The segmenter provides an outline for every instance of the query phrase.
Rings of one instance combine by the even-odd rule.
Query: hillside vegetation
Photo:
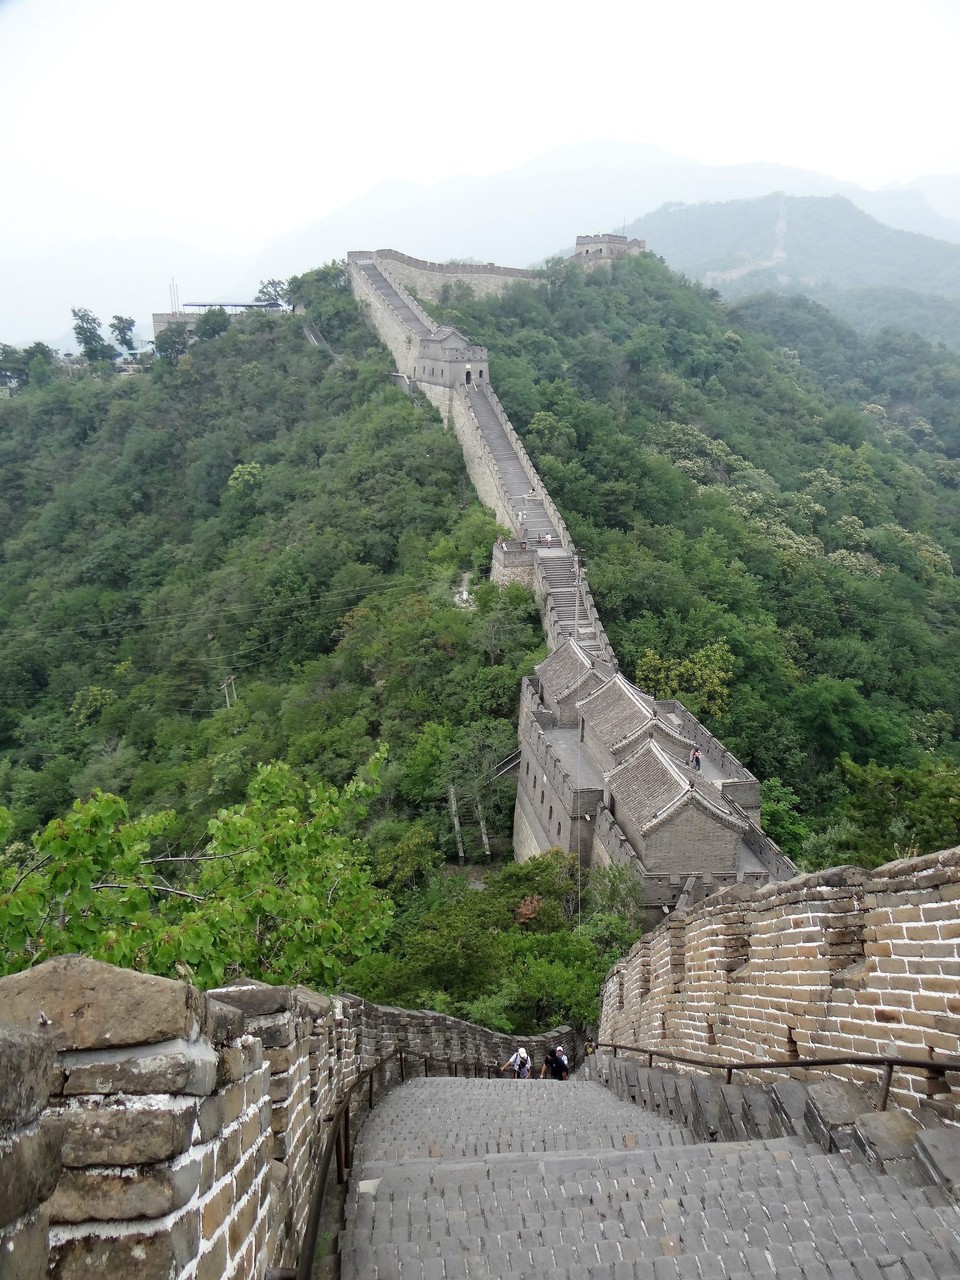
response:
[[[6,674],[0,715],[0,973],[70,950],[210,985],[241,972],[459,1012],[511,1031],[593,1018],[602,974],[638,931],[631,887],[581,876],[566,857],[487,873],[484,894],[443,867],[456,853],[447,789],[455,784],[467,858],[508,857],[514,787],[491,777],[493,766],[515,748],[519,681],[545,651],[535,604],[523,588],[496,589],[486,579],[497,526],[471,493],[458,444],[429,406],[413,403],[390,383],[390,359],[361,320],[340,265],[292,282],[292,292],[333,352],[307,342],[301,317],[250,315],[179,354],[176,341],[149,372],[120,378],[107,361],[68,381],[31,362],[23,393],[0,403],[0,661]],[[468,608],[456,601],[465,580],[473,587]]]
[[[768,290],[803,295],[821,302],[864,334],[875,334],[888,327],[915,332],[929,340],[960,348],[960,245],[883,225],[843,197],[800,197],[772,194],[757,199],[684,205],[667,205],[639,219],[628,228],[629,234],[645,238],[673,268],[717,288],[726,299],[735,300]]]
[[[819,307],[803,306],[804,351],[772,303],[734,316],[701,288],[677,279],[660,260],[646,255],[585,277],[574,264],[554,264],[546,288],[519,286],[501,299],[476,300],[465,290],[450,294],[440,314],[491,349],[491,378],[588,560],[591,586],[624,670],[653,692],[680,695],[765,782],[765,821],[787,850],[812,862],[881,861],[904,851],[956,844],[960,636],[957,623],[958,483],[960,359],[913,339],[889,336],[873,349]],[[743,321],[774,332],[760,339]]]
[[[72,949],[208,984],[242,971],[448,1010],[511,1031],[594,1018],[601,974],[636,935],[642,907],[629,877],[580,871],[565,855],[484,871],[483,888],[443,866],[457,855],[447,798],[455,786],[468,859],[508,857],[513,784],[492,779],[493,765],[513,750],[519,682],[545,650],[531,595],[485,581],[496,524],[472,496],[457,443],[432,411],[392,386],[389,358],[361,321],[340,266],[332,265],[290,285],[331,349],[309,344],[301,317],[252,315],[129,378],[102,363],[67,381],[34,355],[21,393],[0,404],[0,659],[7,674],[0,714],[0,932],[4,970]],[[591,584],[624,670],[657,695],[682,697],[764,781],[764,821],[788,852],[814,865],[852,859],[867,863],[957,843],[960,640],[954,567],[960,544],[960,369],[951,354],[902,338],[874,347],[815,306],[768,298],[735,313],[646,256],[585,278],[574,264],[554,264],[545,281],[484,302],[453,288],[438,313],[490,348],[493,380],[587,558]]]

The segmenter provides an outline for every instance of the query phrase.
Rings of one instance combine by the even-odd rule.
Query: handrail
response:
[[[352,1166],[350,1136],[350,1106],[355,1091],[364,1083],[368,1083],[368,1110],[375,1104],[373,1084],[375,1073],[398,1058],[401,1084],[405,1081],[405,1055],[423,1061],[425,1076],[430,1074],[429,1069],[431,1063],[445,1060],[448,1074],[457,1075],[458,1064],[420,1051],[398,1047],[360,1074],[347,1089],[332,1114],[323,1115],[321,1123],[331,1123],[322,1152],[296,1268],[276,1267],[266,1269],[264,1280],[311,1280],[330,1169],[335,1151],[337,1158],[337,1181],[342,1184],[346,1179]],[[489,1079],[491,1066],[477,1061],[474,1065],[475,1075],[484,1069]]]
[[[654,1058],[712,1070],[724,1070],[726,1083],[731,1084],[734,1070],[778,1070],[846,1065],[884,1067],[880,1098],[876,1110],[886,1111],[893,1071],[898,1068],[925,1071],[941,1078],[947,1071],[960,1072],[960,1058],[934,1060],[892,1055],[848,1055],[802,1059],[750,1061],[731,1063],[716,1062],[688,1055],[680,1055],[649,1047],[608,1042],[597,1042],[597,1049],[611,1049],[615,1058],[619,1051],[639,1053],[648,1056],[648,1068],[652,1068]]]

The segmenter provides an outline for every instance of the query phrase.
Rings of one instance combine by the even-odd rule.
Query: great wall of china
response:
[[[678,705],[647,701],[622,679],[565,527],[491,389],[485,354],[460,335],[442,332],[403,287],[401,276],[423,296],[458,278],[489,291],[528,275],[487,266],[455,269],[384,253],[350,255],[353,286],[405,375],[456,429],[477,493],[517,535],[494,553],[493,577],[526,582],[536,593],[552,653],[523,694],[532,778],[523,819],[536,841],[548,773],[582,853],[588,801],[604,809],[602,844],[614,848],[626,821],[673,911],[617,964],[604,985],[599,1039],[644,1047],[642,1052],[596,1057],[587,1073],[661,1118],[631,1120],[569,1087],[573,1115],[548,1083],[529,1086],[528,1120],[513,1113],[515,1092],[486,1079],[421,1081],[394,1133],[367,1143],[364,1169],[348,1203],[342,1276],[626,1275],[665,1278],[787,1275],[808,1280],[913,1280],[960,1275],[960,1111],[955,1051],[960,1035],[960,849],[866,871],[846,867],[799,877],[753,823],[756,781]],[[272,1269],[296,1267],[317,1160],[338,1103],[362,1072],[374,1067],[377,1093],[400,1082],[399,1047],[414,1074],[484,1076],[515,1047],[506,1037],[435,1013],[403,1011],[246,979],[212,992],[70,956],[0,980],[0,1280],[110,1276],[155,1280],[266,1280]],[[681,877],[655,868],[662,814],[613,812],[603,776],[575,788],[564,740],[591,699],[632,707],[626,737],[618,714],[591,712],[583,727],[614,774],[635,758],[637,744],[683,785],[668,807],[701,842],[711,813],[739,858],[744,840],[758,867]],[[650,1065],[655,1050],[728,1066],[775,1057],[778,1070],[737,1072],[738,1084]],[[856,1054],[909,1057],[890,1080],[891,1110],[880,1110],[877,1066],[797,1067],[805,1059]],[[708,796],[673,761],[677,741],[713,752]],[[407,1143],[411,1163],[385,1164],[389,1150]],[[553,1035],[526,1041],[538,1059]],[[479,1091],[469,1115],[460,1100],[470,1086]]]

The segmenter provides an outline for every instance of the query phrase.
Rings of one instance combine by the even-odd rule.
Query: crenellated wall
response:
[[[107,1276],[167,1280],[260,1280],[268,1266],[295,1266],[311,1197],[317,1158],[333,1109],[359,1075],[399,1047],[432,1058],[432,1072],[494,1070],[516,1048],[514,1039],[435,1013],[380,1008],[353,996],[334,997],[245,979],[206,994],[180,983],[70,955],[0,980],[0,1275],[32,1280],[51,1274],[62,1280]],[[526,1041],[536,1061],[556,1039],[557,1031]],[[383,1087],[399,1078],[396,1060],[376,1073]],[[407,1070],[423,1072],[421,1061],[411,1056]]]
[[[499,295],[520,280],[536,283],[542,278],[533,270],[505,267],[494,264],[450,263],[436,263],[412,257],[394,250],[378,250],[375,255],[379,266],[387,265],[391,277],[408,288],[412,288],[422,297],[439,300],[442,287],[457,282],[467,283],[478,296]]]
[[[872,871],[843,866],[754,889],[744,886],[725,889],[687,911],[678,911],[639,942],[610,973],[603,989],[600,1039],[729,1061],[806,1058],[836,1054],[917,1056],[956,1055],[960,1034],[960,917],[960,848],[893,863]],[[935,1072],[896,1073],[893,1094],[902,1106],[914,1106],[960,1083]],[[876,1083],[877,1070],[851,1067],[831,1069],[857,1082]]]

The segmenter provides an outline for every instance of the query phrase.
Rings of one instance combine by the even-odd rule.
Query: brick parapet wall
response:
[[[269,1266],[294,1266],[304,1229],[325,1122],[360,1075],[398,1047],[412,1055],[408,1070],[421,1070],[419,1055],[430,1055],[433,1071],[494,1068],[513,1052],[515,1040],[441,1014],[381,1008],[354,996],[331,997],[244,980],[213,992],[76,957],[64,957],[0,982],[0,1243],[24,1280],[52,1273],[62,1280],[99,1275],[136,1276],[141,1280],[258,1280]],[[555,1032],[527,1042],[536,1060],[556,1038]],[[381,1088],[399,1078],[397,1061],[376,1073]],[[578,1048],[564,1028],[569,1050]]]
[[[519,281],[538,283],[542,278],[534,271],[518,268],[502,267],[492,263],[480,264],[437,263],[415,258],[393,250],[378,250],[372,256],[378,267],[395,285],[399,282],[415,289],[422,296],[437,300],[444,285],[456,282],[467,284],[479,296],[499,294]]]
[[[790,1060],[841,1055],[955,1056],[960,1035],[960,919],[960,848],[892,864],[871,872],[845,866],[754,889],[727,888],[686,911],[680,911],[640,941],[609,975],[602,992],[601,1039],[720,1061],[783,1060],[785,1076],[793,1073]],[[902,1106],[915,1106],[960,1083],[948,1074],[915,1070],[895,1073],[892,1094]],[[876,1085],[877,1069],[850,1067],[830,1069],[856,1082]]]

